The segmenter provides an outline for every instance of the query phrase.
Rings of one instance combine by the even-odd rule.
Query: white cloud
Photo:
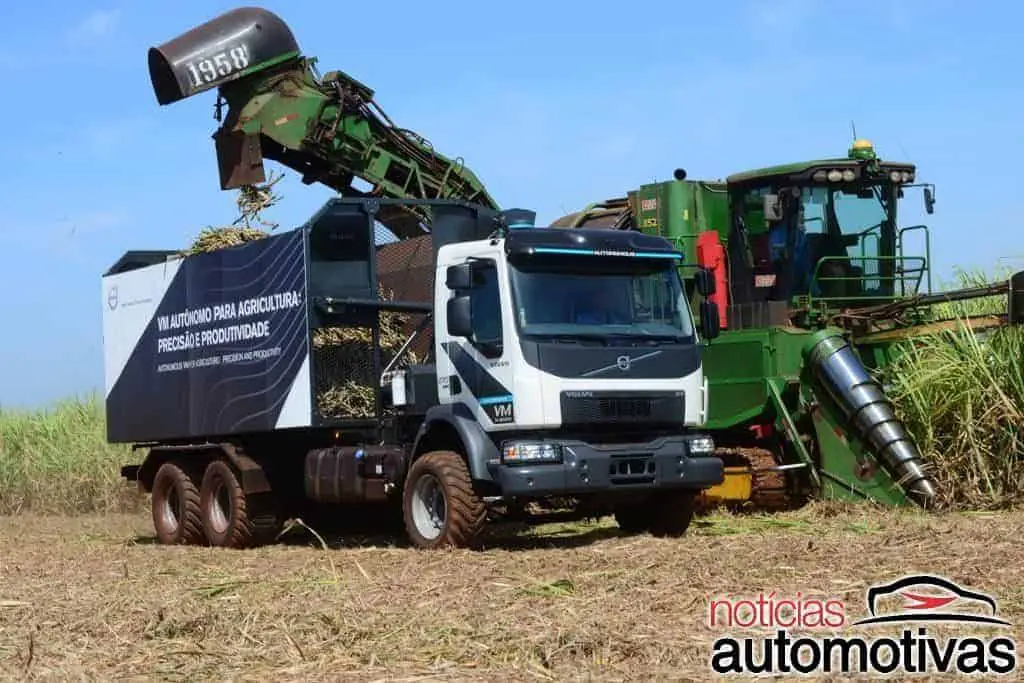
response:
[[[77,44],[88,42],[94,42],[111,36],[115,30],[120,17],[120,10],[95,10],[86,16],[69,30],[68,37],[71,42]]]

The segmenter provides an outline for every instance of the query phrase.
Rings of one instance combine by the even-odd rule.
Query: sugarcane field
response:
[[[0,50],[0,72],[23,105],[57,94],[63,107],[6,107],[9,168],[1,230],[5,360],[0,363],[0,680],[482,681],[799,679],[1020,679],[1024,548],[1024,253],[1019,251],[1023,91],[1011,70],[1024,54],[1013,28],[1024,9],[983,4],[966,15],[949,3],[915,0],[843,9],[799,0],[742,0],[720,6],[562,7],[398,4],[384,21],[371,8],[179,3],[171,9],[38,3],[0,9],[11,36]],[[637,36],[643,49],[594,50],[626,35]]]

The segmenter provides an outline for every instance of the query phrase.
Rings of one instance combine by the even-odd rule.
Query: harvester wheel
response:
[[[410,468],[403,492],[404,517],[407,534],[414,545],[422,550],[446,547],[465,547],[471,544],[486,522],[486,508],[482,500],[474,491],[467,465],[459,454],[451,451],[433,451],[425,454],[416,460]]]
[[[280,520],[271,505],[265,503],[261,505],[254,496],[247,496],[236,473],[229,463],[221,459],[214,459],[207,465],[200,491],[200,504],[204,532],[211,545],[218,547],[235,548],[247,548],[259,546],[272,541],[280,530]]]
[[[201,518],[199,490],[193,478],[188,471],[176,462],[164,462],[157,471],[153,482],[151,500],[153,524],[158,539],[161,544],[173,545],[178,544],[201,544],[205,541]]]

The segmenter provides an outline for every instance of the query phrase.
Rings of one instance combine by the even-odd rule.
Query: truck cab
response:
[[[433,303],[435,321],[431,373],[436,379],[436,394],[426,403],[404,403],[406,413],[424,413],[418,444],[447,439],[466,457],[472,481],[485,497],[506,501],[569,496],[607,503],[624,525],[681,533],[688,522],[695,496],[724,477],[712,440],[700,431],[707,414],[707,388],[701,365],[702,342],[717,334],[717,313],[710,308],[701,319],[700,332],[678,273],[680,255],[663,239],[634,232],[577,231],[522,226],[491,238],[443,245],[437,250]],[[415,366],[391,375],[392,398],[416,393],[406,382],[422,370]]]

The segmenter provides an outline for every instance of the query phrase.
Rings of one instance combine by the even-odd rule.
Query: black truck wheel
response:
[[[236,473],[229,463],[220,458],[209,462],[204,475],[200,491],[200,504],[204,533],[212,546],[230,548],[248,548],[258,546],[273,541],[280,529],[280,521],[271,504],[259,504],[255,497],[247,496]]]
[[[656,512],[650,528],[652,535],[663,537],[680,537],[684,535],[689,527],[695,512],[697,497],[697,493],[690,491],[681,492],[664,493],[656,497],[656,503],[652,506]]]
[[[174,462],[164,462],[156,472],[152,486],[151,505],[154,528],[159,542],[166,545],[183,544],[200,544],[205,542],[201,518],[199,490],[189,473],[180,465]]]
[[[634,505],[622,506],[615,509],[614,515],[617,525],[625,532],[631,534],[646,532],[650,528],[651,518],[650,510],[642,505]]]
[[[425,454],[414,462],[410,469],[404,486],[403,509],[406,532],[415,546],[425,549],[469,546],[483,527],[486,520],[486,508],[480,497],[474,492],[468,468],[460,454],[450,451],[433,451]]]
[[[697,494],[691,491],[674,492],[666,491],[657,491],[644,502],[632,503],[617,508],[614,514],[618,526],[627,533],[636,533],[649,532],[656,537],[682,537],[690,525],[696,508]]]

